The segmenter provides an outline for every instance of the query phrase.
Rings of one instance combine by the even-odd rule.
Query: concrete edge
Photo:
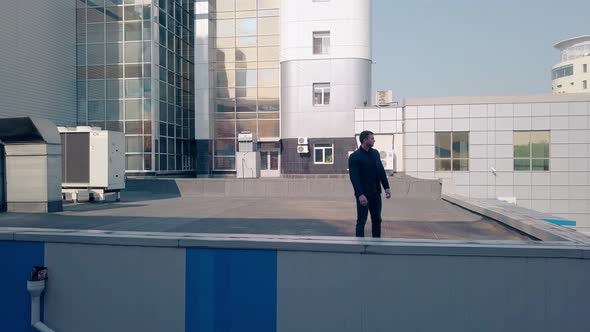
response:
[[[524,233],[534,237],[542,241],[553,241],[576,242],[577,241],[565,236],[560,231],[558,235],[555,232],[547,230],[543,221],[518,215],[510,215],[505,212],[507,211],[500,211],[497,209],[486,207],[478,204],[469,199],[447,194],[443,194],[442,199],[450,203],[454,204],[472,212],[485,216]]]
[[[529,243],[513,241],[440,241],[424,240],[412,241],[397,239],[364,239],[329,237],[256,235],[198,234],[178,234],[125,232],[89,231],[57,231],[49,229],[0,229],[0,241],[20,241],[124,246],[183,248],[202,248],[315,252],[392,255],[451,256],[517,257],[548,258],[590,259],[590,246],[577,244],[569,242]]]
[[[369,246],[365,253],[374,254],[401,255],[417,255],[440,256],[470,256],[493,257],[504,257],[551,258],[585,259],[590,252],[590,248],[564,246],[558,247],[515,246],[517,247],[501,246],[467,245],[465,246],[458,245],[454,246],[439,246],[435,247],[429,246],[413,246],[409,244],[405,246],[383,246],[379,247]]]
[[[14,241],[44,242],[59,243],[89,244],[104,245],[127,246],[156,247],[178,247],[179,238],[173,237],[167,237],[155,236],[151,237],[145,236],[138,236],[121,234],[95,235],[90,234],[66,233],[68,234],[47,232],[48,233],[32,232],[18,232],[14,234]]]
[[[0,241],[14,241],[14,234],[13,232],[3,231],[0,230]]]

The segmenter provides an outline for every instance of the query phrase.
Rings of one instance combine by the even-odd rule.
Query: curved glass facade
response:
[[[194,138],[194,2],[189,0],[77,0],[77,38],[78,124],[124,132],[126,137],[126,154],[127,170],[134,172],[173,172],[194,170],[191,145]]]

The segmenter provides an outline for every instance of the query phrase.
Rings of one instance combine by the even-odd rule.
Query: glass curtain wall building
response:
[[[77,0],[77,68],[78,124],[124,132],[126,137],[126,152],[127,171],[132,172],[158,173],[185,172],[193,170],[194,138],[194,1],[188,0]]]
[[[278,164],[280,132],[280,105],[279,101],[280,87],[280,11],[280,0],[275,0],[209,0],[210,34],[210,72],[214,87],[210,96],[214,114],[213,147],[213,171],[235,171],[235,156],[237,144],[237,135],[244,130],[256,133],[260,144],[263,166],[271,166],[266,164],[275,164],[278,171]]]

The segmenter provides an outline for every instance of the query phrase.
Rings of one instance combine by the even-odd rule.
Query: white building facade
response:
[[[571,93],[585,93],[590,92],[589,86],[590,78],[590,73],[588,68],[590,65],[590,35],[572,38],[556,43],[555,48],[560,51],[560,62],[552,68],[552,90],[554,94]]]
[[[326,0],[322,1],[264,0],[205,0],[196,2],[196,108],[195,121],[197,144],[197,172],[202,175],[235,173],[237,138],[240,132],[251,131],[257,135],[263,176],[279,176],[283,174],[305,174],[332,173],[335,167],[344,172],[347,163],[335,164],[336,155],[347,156],[348,151],[356,146],[351,134],[354,130],[354,108],[370,104],[371,78],[371,0]],[[306,142],[307,152],[300,153],[301,142]]]
[[[407,99],[401,107],[357,109],[355,119],[355,131],[370,130],[381,136],[392,135],[395,139],[392,146],[397,160],[396,170],[418,178],[431,179],[442,179],[445,191],[476,199],[500,199],[516,200],[517,205],[575,221],[579,230],[590,231],[590,95],[582,94],[505,97],[475,97],[423,98]]]
[[[312,1],[299,1],[283,0],[281,12],[281,99],[282,175],[304,174],[321,174],[346,170],[347,165],[345,161],[349,151],[357,146],[350,134],[354,129],[354,108],[370,104],[372,58],[371,51],[371,1],[366,0]],[[303,142],[309,152],[300,154],[297,149]]]

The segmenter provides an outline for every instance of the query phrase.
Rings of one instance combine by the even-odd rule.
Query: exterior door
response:
[[[276,149],[271,150],[264,150],[260,152],[261,156],[261,177],[280,177],[280,150]]]

